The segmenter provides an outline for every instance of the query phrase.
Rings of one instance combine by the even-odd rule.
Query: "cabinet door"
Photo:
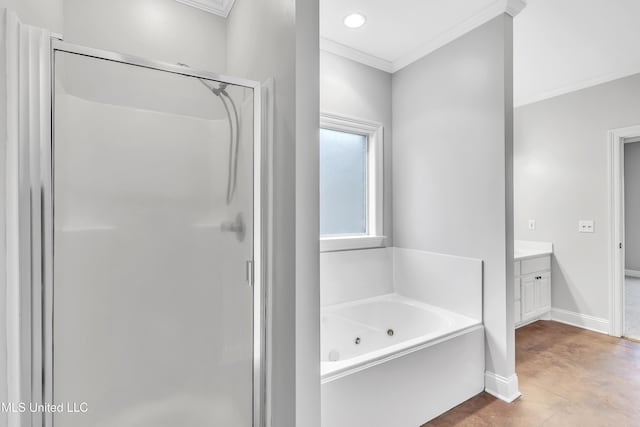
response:
[[[537,281],[538,300],[537,305],[537,311],[549,311],[551,303],[550,286],[550,273],[546,272],[548,273],[543,273]]]
[[[525,320],[535,315],[536,311],[536,290],[537,284],[534,276],[530,276],[521,279],[522,289],[521,302],[522,300],[522,319]]]

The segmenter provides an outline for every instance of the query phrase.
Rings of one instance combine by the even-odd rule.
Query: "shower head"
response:
[[[209,86],[208,84],[204,84],[217,96],[221,96],[219,95],[223,94],[227,95],[226,90],[227,84],[225,83],[220,82],[218,87],[217,89]]]
[[[217,88],[211,87],[208,83],[208,81],[201,78],[197,79],[208,89],[215,95],[219,97],[222,94],[228,95],[225,89],[228,85],[229,84],[223,82],[219,82],[219,84]],[[177,63],[177,65],[188,68],[190,68],[191,67],[187,64],[183,63]]]

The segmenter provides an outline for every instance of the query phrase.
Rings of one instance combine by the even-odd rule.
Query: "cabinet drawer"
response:
[[[523,275],[541,271],[550,270],[551,265],[550,260],[550,256],[543,256],[545,257],[540,257],[523,260],[520,261],[521,265],[521,274]]]
[[[514,280],[514,300],[520,300],[521,296],[521,285],[519,277]]]
[[[520,261],[515,261],[514,264],[514,276],[516,276],[516,277],[521,275],[521,268]]]

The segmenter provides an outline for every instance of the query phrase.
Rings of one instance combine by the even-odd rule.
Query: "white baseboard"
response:
[[[551,313],[551,320],[590,330],[593,331],[605,334],[609,334],[609,321],[606,319],[574,312],[557,308],[552,308]]]
[[[552,320],[550,311],[543,313],[538,316],[520,323],[516,323],[515,328],[517,329],[530,324],[536,322],[540,320]]]
[[[485,391],[501,400],[510,403],[517,399],[521,394],[519,391],[518,382],[518,378],[516,374],[514,374],[507,378],[489,371],[485,371]]]
[[[640,278],[640,271],[636,270],[625,269],[625,276],[635,277],[636,278]]]

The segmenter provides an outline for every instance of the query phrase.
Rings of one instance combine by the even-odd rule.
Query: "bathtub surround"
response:
[[[397,72],[393,76],[393,184],[394,246],[479,258],[484,261],[484,322],[486,334],[486,352],[487,390],[510,402],[519,396],[514,361],[512,189],[512,16],[501,15]]]
[[[421,424],[484,390],[484,335],[482,323],[482,260],[390,247],[355,251],[321,253],[322,349],[322,425],[326,427],[344,427],[356,425],[410,427]]]
[[[553,241],[554,253],[552,263],[552,317],[565,322],[607,333],[610,325],[609,300],[609,213],[608,130],[640,125],[640,73],[632,76],[516,108],[514,120],[515,128],[515,206],[515,235],[517,239]],[[578,233],[579,219],[590,219],[595,221],[595,233]],[[530,218],[537,221],[536,231],[528,230],[527,223]]]
[[[397,293],[425,303],[444,308],[482,321],[482,261],[475,259],[401,248],[388,247],[365,250],[328,252],[320,254],[321,268],[321,303],[322,307],[370,298],[391,293]]]
[[[320,278],[321,306],[326,306],[378,296],[393,292],[393,256],[394,248],[375,248],[377,249],[325,252],[320,254],[320,267],[321,273]]]

